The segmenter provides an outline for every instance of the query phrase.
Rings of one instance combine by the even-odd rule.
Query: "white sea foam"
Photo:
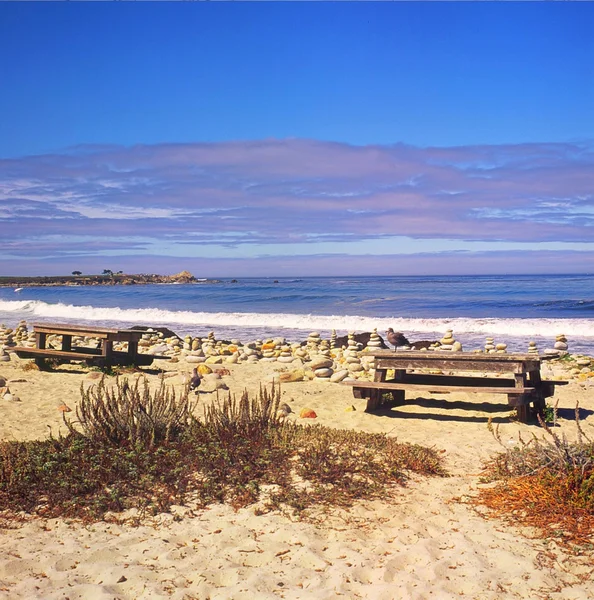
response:
[[[154,308],[142,308],[130,309],[97,307],[23,300],[8,301],[0,300],[0,317],[7,319],[12,316],[17,319],[35,320],[35,318],[46,319],[105,321],[151,325],[180,325],[197,326],[202,325],[251,329],[286,329],[308,331],[316,330],[327,331],[334,329],[338,331],[370,331],[375,328],[382,332],[391,327],[398,331],[433,334],[443,332],[447,329],[453,329],[456,334],[468,334],[522,337],[538,336],[549,337],[562,333],[572,337],[594,338],[594,319],[588,318],[573,319],[495,318],[385,318],[361,316],[297,314],[283,313],[197,312],[189,311],[173,311]]]

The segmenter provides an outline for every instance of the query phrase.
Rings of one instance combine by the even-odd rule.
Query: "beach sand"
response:
[[[552,542],[539,539],[532,532],[480,514],[466,501],[480,490],[482,462],[501,449],[487,429],[488,416],[501,423],[502,442],[513,445],[519,435],[542,434],[538,427],[509,420],[510,410],[504,398],[465,393],[425,394],[422,400],[407,400],[406,405],[376,414],[364,413],[365,401],[354,399],[350,388],[336,384],[310,381],[282,384],[282,398],[297,414],[306,406],[317,412],[316,422],[333,427],[386,433],[401,440],[442,449],[449,477],[415,477],[383,501],[361,502],[349,510],[338,509],[307,521],[278,513],[256,514],[252,506],[236,511],[222,504],[195,511],[180,507],[137,526],[101,522],[88,526],[60,519],[33,519],[15,527],[0,529],[0,598],[101,599],[173,598],[182,600],[346,598],[383,599],[468,599],[535,598],[584,599],[594,597],[594,582],[580,580],[592,556],[570,557]],[[27,362],[13,357],[9,363],[0,363],[0,374],[20,401],[0,401],[0,436],[4,439],[31,440],[64,431],[58,406],[64,402],[75,410],[81,387],[96,383],[86,368],[67,364],[50,373],[22,369]],[[594,433],[594,390],[574,382],[555,391],[563,418],[562,430],[571,438],[576,433],[571,417],[577,399],[585,413],[584,430]],[[224,379],[231,391],[239,395],[245,388],[254,393],[281,369],[280,364],[261,363],[224,366],[231,371]],[[182,373],[189,373],[192,366],[183,362],[158,364],[170,372],[166,382],[182,388]],[[205,404],[213,398],[206,383],[198,399]],[[147,375],[156,382],[157,374]]]

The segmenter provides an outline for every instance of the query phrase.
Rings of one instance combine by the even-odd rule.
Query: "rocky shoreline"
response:
[[[186,284],[190,283],[203,284],[221,283],[216,279],[198,279],[186,270],[174,275],[110,273],[99,275],[81,275],[23,277],[0,277],[0,287],[28,287],[51,286],[76,286],[119,285],[166,284]]]
[[[276,381],[283,383],[312,380],[339,383],[361,380],[374,380],[375,363],[372,351],[388,348],[376,328],[370,333],[351,333],[339,338],[333,330],[330,339],[323,339],[318,332],[311,332],[304,341],[291,343],[282,337],[255,340],[244,343],[238,339],[226,340],[217,339],[213,330],[203,337],[182,336],[165,327],[135,326],[131,328],[144,331],[138,344],[140,353],[168,359],[168,363],[180,363],[200,367],[201,374],[208,374],[221,367],[242,364],[269,363],[276,368]],[[584,387],[594,388],[594,357],[569,353],[566,336],[558,335],[555,347],[540,353],[532,341],[527,353],[544,358],[541,368],[544,379],[564,379],[577,382]],[[35,335],[22,320],[15,329],[0,324],[0,362],[9,361],[12,346],[36,347]],[[428,347],[423,349],[445,354],[462,350],[462,346],[454,340],[452,330],[448,330],[440,342],[434,342]],[[507,353],[505,344],[491,345],[492,338],[488,338],[485,348],[472,349],[476,353]],[[95,338],[74,337],[72,341],[74,346],[97,347],[101,341]],[[50,335],[47,339],[48,347],[61,348],[60,336]],[[118,351],[127,351],[127,342],[115,342],[114,349]],[[415,352],[410,346],[401,346],[399,350]]]

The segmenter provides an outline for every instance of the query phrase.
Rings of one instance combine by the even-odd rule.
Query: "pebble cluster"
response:
[[[356,341],[354,333],[349,332],[346,346],[336,347],[336,331],[333,330],[329,340],[324,340],[318,332],[311,332],[304,343],[289,343],[283,338],[258,339],[244,344],[236,339],[229,341],[217,340],[213,330],[205,337],[166,335],[162,331],[147,329],[139,342],[139,352],[167,357],[172,362],[184,361],[194,366],[265,362],[283,365],[278,379],[285,382],[309,379],[332,382],[372,378],[374,371],[374,352],[382,347],[382,339],[374,328],[365,347]],[[567,337],[562,333],[556,337],[554,348],[546,349],[542,354],[569,359],[566,366],[571,366],[573,375],[580,380],[594,380],[592,358],[576,355],[570,355]],[[21,321],[14,330],[0,324],[0,362],[11,360],[6,350],[16,345],[35,347],[35,338],[33,332],[29,332],[25,321]],[[430,350],[438,352],[462,352],[462,344],[455,339],[453,330],[448,329],[440,340],[431,345]],[[483,349],[473,350],[479,353],[507,353],[506,343],[496,343],[494,337],[487,337]],[[73,346],[99,347],[100,339],[73,336]],[[46,342],[48,347],[61,348],[61,337],[49,335]],[[527,350],[528,354],[540,355],[535,342],[530,341]],[[127,344],[123,342],[114,344],[116,350],[127,350]],[[545,370],[552,364],[548,360],[543,366]]]

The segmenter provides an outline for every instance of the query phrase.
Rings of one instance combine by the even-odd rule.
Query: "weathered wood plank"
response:
[[[34,358],[38,357],[51,358],[63,358],[71,360],[81,360],[97,358],[99,354],[77,351],[66,351],[50,349],[19,347],[12,347],[10,350],[16,353],[21,358]]]
[[[540,357],[531,354],[497,353],[452,352],[450,351],[432,351],[428,352],[414,351],[373,350],[375,351],[365,351],[364,355],[373,356],[379,358],[399,358],[408,357],[425,358],[438,360],[451,358],[459,362],[463,362],[467,361],[472,362],[513,362],[518,361],[539,362]]]
[[[88,325],[78,325],[54,323],[33,323],[32,326],[35,333],[40,334],[68,335],[89,337],[93,337],[101,339],[111,339],[114,341],[122,341],[139,340],[145,331],[138,330],[99,327]]]
[[[439,393],[456,391],[481,393],[490,394],[529,394],[535,391],[535,388],[531,387],[518,388],[514,387],[497,387],[475,386],[462,385],[464,386],[415,383],[387,382],[343,382],[344,385],[352,386],[353,388],[368,389],[401,390],[406,390],[423,389],[427,391]]]
[[[376,368],[382,370],[421,369],[432,369],[466,371],[475,371],[499,373],[524,373],[539,370],[539,361],[526,361],[526,359],[514,360],[471,360],[471,358],[479,355],[471,355],[471,357],[459,357],[459,353],[451,353],[446,357],[432,355],[423,357],[419,356],[415,353],[406,353],[401,356],[375,357]]]

